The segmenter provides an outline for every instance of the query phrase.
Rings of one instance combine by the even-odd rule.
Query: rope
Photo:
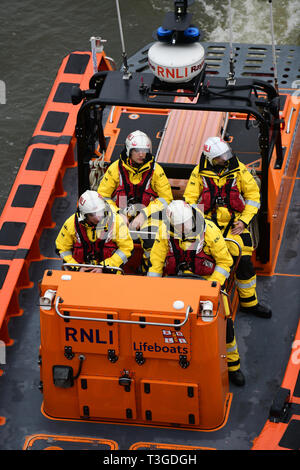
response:
[[[99,185],[104,175],[105,171],[104,153],[100,154],[98,158],[94,160],[90,160],[89,165],[90,163],[90,172],[89,176],[90,188],[92,190],[97,191]]]

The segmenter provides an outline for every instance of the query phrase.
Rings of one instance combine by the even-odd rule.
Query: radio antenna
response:
[[[272,4],[272,0],[269,0],[270,8],[270,21],[271,25],[272,45],[273,62],[274,76],[274,85],[277,92],[278,92],[278,80],[277,69],[276,54],[275,47],[274,32],[273,17]]]
[[[236,80],[235,79],[234,60],[233,46],[232,39],[233,34],[232,33],[232,13],[231,0],[229,0],[229,20],[230,40],[230,55],[229,68],[230,66],[229,73],[227,79],[227,84],[232,86],[235,85]]]
[[[124,40],[122,25],[120,10],[119,4],[119,0],[116,0],[116,4],[118,19],[120,34],[122,48],[123,66],[123,79],[130,79],[132,75],[129,71],[128,69],[127,56],[125,49],[125,45]]]

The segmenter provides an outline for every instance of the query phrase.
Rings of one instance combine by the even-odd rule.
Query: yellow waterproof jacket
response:
[[[173,199],[171,187],[163,169],[157,162],[155,165],[150,184],[152,189],[159,197],[150,202],[148,206],[143,209],[145,216],[148,217],[154,213],[160,211],[170,203]],[[111,205],[116,206],[115,202],[111,199],[115,190],[120,186],[119,163],[118,159],[109,166],[102,179],[98,188],[98,193],[107,200]],[[128,171],[129,177],[132,184],[137,184],[141,182],[144,172],[149,170],[154,157],[153,157],[142,166],[139,168],[135,168],[130,165],[128,157],[126,159],[122,154],[121,159],[123,167]]]
[[[233,157],[229,160],[229,164],[218,174],[214,171],[214,167],[210,164],[206,158],[202,156],[199,165],[196,166],[192,172],[186,187],[184,194],[185,201],[190,204],[197,204],[202,193],[204,185],[203,181],[203,177],[210,177],[219,188],[225,185],[229,178],[235,178],[237,187],[243,198],[245,203],[245,209],[240,213],[236,211],[234,220],[241,220],[247,226],[251,221],[254,215],[258,212],[260,205],[260,193],[257,183],[244,164],[237,159],[237,157]],[[227,207],[219,206],[216,209],[216,220],[218,225],[221,229],[227,226],[231,219],[231,215]],[[204,215],[209,218],[211,217],[211,211]]]
[[[108,240],[113,242],[117,245],[117,249],[111,256],[100,263],[103,266],[107,265],[108,266],[119,267],[123,264],[125,264],[133,251],[134,245],[127,226],[120,215],[113,213],[113,220],[111,233],[109,233]],[[56,248],[64,262],[69,263],[77,263],[77,261],[73,258],[72,253],[73,246],[76,241],[75,218],[75,214],[74,214],[68,218],[63,225],[56,239]],[[87,224],[84,225],[88,237],[91,242],[95,242],[99,233],[91,226]]]
[[[211,221],[205,219],[205,229],[203,251],[214,258],[216,265],[214,271],[211,275],[205,278],[212,281],[218,281],[222,286],[230,274],[230,269],[233,263],[233,260],[228,250],[224,239],[221,232],[215,224]],[[147,274],[149,276],[162,276],[166,258],[169,251],[169,235],[166,225],[162,222],[150,254],[150,267]],[[179,245],[183,250],[187,250],[190,245],[195,241],[194,236],[191,242],[187,237],[184,241],[179,238]]]

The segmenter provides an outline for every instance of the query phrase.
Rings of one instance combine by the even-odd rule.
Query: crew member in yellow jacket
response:
[[[86,190],[81,196],[78,202],[78,211],[67,219],[63,225],[56,239],[56,250],[65,263],[78,264],[90,264],[95,265],[95,268],[80,267],[79,271],[103,272],[103,268],[106,266],[118,268],[125,264],[132,253],[133,249],[133,241],[131,237],[127,226],[121,216],[117,214],[101,196],[95,191]]]
[[[195,274],[212,281],[217,281],[223,286],[230,273],[233,261],[221,232],[213,222],[205,220],[199,209],[188,204],[181,200],[175,200],[170,203],[166,211],[165,221],[160,226],[150,254],[150,264],[147,276],[153,277],[183,274]],[[240,369],[240,359],[234,333],[234,327],[228,308],[226,309],[227,319],[227,357],[229,377],[232,382],[239,386],[244,385],[245,381],[244,376]],[[227,297],[224,301],[227,307]]]
[[[143,262],[142,271],[147,271],[150,252],[161,217],[162,211],[173,199],[171,187],[162,167],[156,162],[152,153],[152,146],[151,141],[146,134],[137,130],[127,136],[125,143],[125,148],[121,153],[120,158],[111,164],[108,168],[102,179],[98,188],[99,194],[103,197],[111,204],[116,207],[128,223],[131,231],[140,231],[135,238],[139,238],[143,248]]]
[[[212,220],[221,230],[224,237],[236,240],[242,248],[242,255],[236,273],[236,282],[239,295],[241,311],[265,318],[270,318],[272,314],[270,309],[258,303],[256,291],[256,274],[251,259],[253,251],[253,245],[251,235],[247,228],[252,219],[258,211],[260,206],[260,195],[257,183],[246,167],[232,152],[228,144],[218,137],[209,137],[204,145],[204,149],[199,163],[192,172],[184,193],[184,200],[191,204],[200,204],[206,217]],[[227,242],[228,248],[233,258],[238,256],[238,248],[233,242]]]

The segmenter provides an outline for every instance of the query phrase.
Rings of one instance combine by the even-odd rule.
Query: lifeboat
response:
[[[300,387],[299,274],[298,264],[299,219],[298,215],[300,138],[299,129],[299,94],[292,76],[288,82],[279,68],[278,86],[273,86],[270,70],[262,66],[258,73],[244,69],[247,53],[263,53],[269,61],[272,52],[269,46],[236,45],[237,54],[235,76],[228,76],[224,63],[215,68],[208,59],[217,50],[228,56],[229,44],[199,43],[202,34],[192,25],[189,13],[175,2],[175,11],[167,14],[162,27],[157,30],[157,41],[130,59],[131,67],[117,72],[101,47],[84,52],[75,51],[64,58],[44,109],[27,148],[23,161],[0,219],[0,426],[3,449],[45,450],[58,449],[124,450],[152,452],[193,453],[204,450],[298,450],[300,446]],[[55,252],[55,239],[65,219],[75,211],[78,196],[88,189],[96,189],[110,163],[118,158],[127,134],[137,129],[145,131],[152,139],[153,153],[169,179],[175,199],[180,199],[192,170],[197,163],[207,136],[223,136],[259,182],[261,194],[261,208],[252,229],[255,246],[253,261],[258,277],[258,296],[274,310],[272,319],[251,318],[240,311],[232,273],[225,293],[219,284],[196,278],[151,278],[141,275],[138,268],[141,255],[141,246],[136,242],[133,256],[119,274],[68,271]],[[228,301],[234,321],[246,386],[241,389],[229,384],[226,357],[226,310]],[[141,71],[139,61],[148,50],[149,68]],[[202,307],[207,301],[211,306],[208,315]],[[295,65],[300,49],[294,47]],[[178,45],[181,56],[174,52]]]

